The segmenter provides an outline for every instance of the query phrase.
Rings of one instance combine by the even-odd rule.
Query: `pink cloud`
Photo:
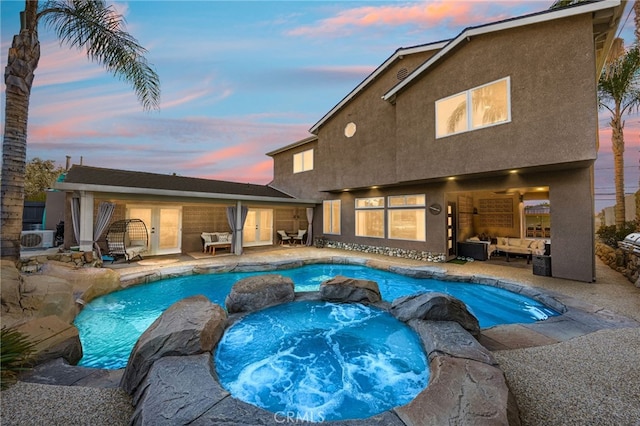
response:
[[[479,17],[472,5],[480,3],[439,0],[439,1],[414,3],[399,5],[369,6],[358,7],[339,12],[334,16],[318,21],[316,25],[294,28],[287,35],[296,36],[333,35],[338,36],[351,32],[355,28],[361,28],[387,26],[411,25],[421,27],[441,25],[443,21],[460,26],[468,25],[473,22],[478,22]]]
[[[197,159],[183,164],[183,167],[190,168],[198,168],[212,165],[220,161],[245,155],[254,147],[249,147],[245,144],[240,144],[238,145],[231,146],[202,155]]]
[[[242,168],[242,178],[240,179],[238,175],[238,171],[234,169],[216,172],[203,176],[203,178],[229,181],[255,183],[254,184],[268,184],[272,179],[273,164],[271,159],[267,160],[249,165]]]

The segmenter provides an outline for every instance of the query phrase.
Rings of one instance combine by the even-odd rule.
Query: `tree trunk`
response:
[[[634,18],[635,28],[634,32],[637,44],[638,43],[640,43],[640,2],[636,1],[634,1],[633,9],[634,11]]]
[[[40,45],[38,40],[36,10],[37,12],[38,1],[26,1],[23,24],[19,35],[14,36],[13,42],[8,54],[8,60],[5,72],[6,98],[5,110],[5,125],[3,142],[2,165],[2,172],[0,188],[1,200],[0,225],[0,256],[4,259],[17,259],[20,255],[20,240],[23,214],[28,112],[30,94],[35,71],[40,57]]]
[[[615,187],[616,204],[614,209],[616,226],[619,230],[624,224],[626,214],[625,209],[624,172],[624,137],[623,132],[624,124],[619,114],[615,114],[610,123],[612,130],[612,149],[614,161]],[[620,109],[616,107],[616,112]]]

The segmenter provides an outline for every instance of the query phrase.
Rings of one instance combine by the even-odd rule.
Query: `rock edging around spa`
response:
[[[213,351],[225,328],[252,310],[239,306],[228,316],[222,308],[202,296],[194,296],[177,302],[161,315],[140,338],[131,355],[120,385],[133,396],[135,411],[130,424],[246,424],[248,419],[254,424],[306,423],[309,419],[301,419],[286,413],[273,413],[234,398],[218,383],[213,360]],[[392,425],[447,424],[453,420],[459,424],[520,425],[518,410],[503,373],[492,356],[456,319],[464,318],[465,327],[470,327],[474,319],[471,314],[458,312],[443,320],[441,313],[459,307],[459,301],[445,300],[437,294],[438,301],[428,299],[425,303],[436,303],[438,307],[426,310],[418,308],[411,313],[403,309],[403,320],[418,333],[429,361],[430,369],[429,385],[409,403],[366,419],[330,422],[339,425]],[[400,302],[394,301],[394,305],[380,301],[378,286],[370,281],[338,277],[323,284],[318,292],[290,294],[288,278],[273,274],[247,278],[251,283],[238,281],[246,306],[257,306],[256,300],[250,300],[247,289],[255,290],[256,298],[265,301],[264,295],[278,293],[282,299],[272,298],[257,309],[295,300],[321,300],[346,303],[355,302],[369,304],[393,313]],[[438,313],[438,320],[429,319],[429,311]],[[269,291],[269,287],[278,288],[276,293]]]

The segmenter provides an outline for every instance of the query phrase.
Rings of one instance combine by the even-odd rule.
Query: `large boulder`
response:
[[[54,315],[44,317],[36,318],[29,321],[16,327],[17,330],[27,336],[28,339],[35,344],[35,350],[33,354],[33,364],[39,364],[59,358],[63,358],[70,364],[74,365],[78,363],[83,354],[78,329],[62,319]]]
[[[15,262],[7,260],[0,260],[0,297],[2,325],[12,325],[5,322],[7,314],[22,314],[22,308],[20,305],[20,290],[22,281],[18,270],[16,267]]]
[[[350,278],[342,276],[337,276],[332,279],[323,282],[320,287],[320,295],[323,300],[335,302],[355,302],[376,303],[382,300],[378,285],[375,281]]]
[[[406,425],[437,425],[448,424],[473,425],[520,425],[517,404],[507,385],[504,375],[498,367],[473,360],[444,356],[437,356],[430,363],[430,384],[408,404],[393,409]]]
[[[226,324],[227,315],[223,308],[211,302],[204,296],[193,296],[179,301],[172,305],[162,314],[151,325],[139,338],[131,353],[121,382],[121,387],[130,394],[134,393],[147,374],[153,363],[160,358],[167,356],[194,355],[212,351],[222,335]]]
[[[44,317],[52,315],[56,315],[66,322],[72,322],[77,312],[75,304],[71,285],[64,279],[41,274],[21,274],[13,262],[2,261],[0,273],[2,277],[0,281],[1,287],[1,320],[2,326],[13,326],[24,322],[32,318]]]
[[[119,275],[116,271],[106,268],[79,268],[73,263],[67,263],[56,261],[49,261],[42,266],[41,273],[47,275],[62,278],[71,284],[74,294],[82,299],[86,304],[97,297],[113,292],[122,288]]]
[[[448,294],[436,292],[424,292],[398,298],[392,302],[390,312],[398,319],[402,321],[407,322],[412,319],[418,319],[434,321],[454,321],[458,323],[475,337],[480,336],[480,330],[479,323],[476,317],[469,312],[464,302]]]
[[[225,301],[226,308],[229,313],[250,312],[274,305],[293,301],[295,297],[294,283],[290,278],[275,274],[265,274],[244,278],[235,283]]]
[[[42,317],[54,315],[69,323],[73,322],[77,313],[77,309],[73,295],[72,286],[65,280],[61,278],[45,275],[35,274],[22,276],[23,284],[21,287],[21,295],[20,304],[23,308],[23,312],[29,316]]]
[[[183,357],[165,357],[156,361],[151,368],[145,379],[134,395],[133,403],[135,407],[135,411],[130,423],[134,425],[168,425],[189,424],[196,419],[200,418],[204,413],[230,394],[216,381],[212,363],[212,358],[210,353]]]

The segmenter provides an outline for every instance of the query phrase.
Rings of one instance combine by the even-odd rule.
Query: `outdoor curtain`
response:
[[[98,213],[96,219],[96,223],[94,227],[93,244],[97,251],[98,257],[100,258],[102,257],[101,250],[97,242],[98,240],[109,224],[114,211],[116,206],[115,203],[105,202],[100,202],[98,209]]]
[[[314,209],[312,208],[306,208],[306,215],[308,223],[307,235],[306,246],[310,246],[314,243],[313,242],[312,223],[314,214]]]
[[[80,199],[76,197],[72,197],[70,201],[71,205],[71,209],[72,223],[74,235],[77,244],[79,244],[80,238],[79,234],[80,220]]]
[[[227,215],[228,222],[230,226],[232,231],[231,252],[238,255],[242,254],[243,248],[242,249],[243,237],[243,227],[248,213],[248,209],[245,205],[241,207],[241,221],[240,228],[237,228],[236,219],[236,211],[237,211],[235,206],[229,206],[226,211]],[[236,241],[238,241],[238,250],[236,250]]]

